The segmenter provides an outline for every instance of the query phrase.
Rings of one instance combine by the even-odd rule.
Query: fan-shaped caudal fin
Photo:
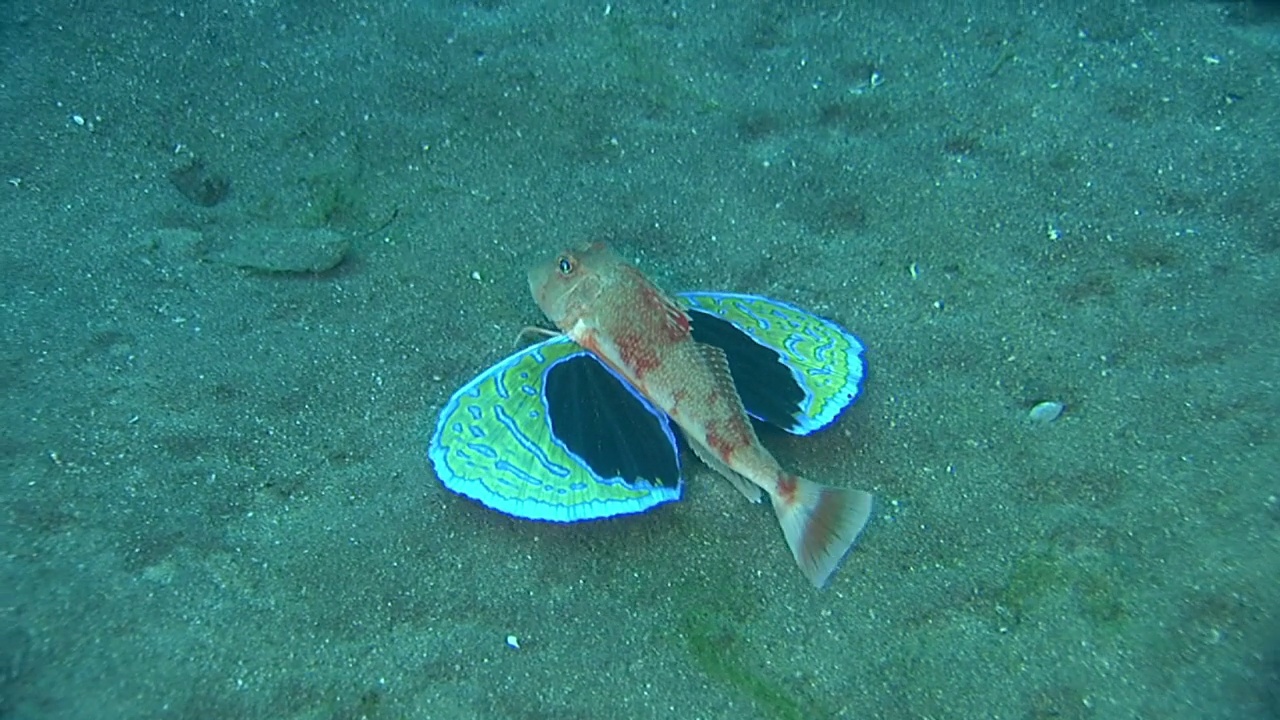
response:
[[[774,507],[789,546],[800,568],[816,587],[822,587],[854,543],[870,517],[873,496],[863,491],[826,486],[794,476],[784,475],[779,481],[777,490],[772,499]]]

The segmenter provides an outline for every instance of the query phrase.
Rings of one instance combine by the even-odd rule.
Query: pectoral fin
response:
[[[830,424],[858,397],[866,372],[865,350],[857,338],[836,323],[785,302],[757,296],[730,293],[694,292],[677,294],[677,300],[688,304],[694,341],[721,346],[727,353],[739,392],[750,415],[794,434],[806,436]]]

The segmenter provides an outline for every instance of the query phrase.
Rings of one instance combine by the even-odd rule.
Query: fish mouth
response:
[[[576,278],[572,284],[564,283],[556,276],[556,260],[561,254],[534,265],[527,272],[530,291],[536,303],[548,319],[559,325],[567,303],[567,299],[573,292],[581,278]]]
[[[531,267],[527,272],[527,276],[530,292],[538,306],[546,313],[546,308],[544,300],[545,290],[548,284],[550,263],[540,263]]]

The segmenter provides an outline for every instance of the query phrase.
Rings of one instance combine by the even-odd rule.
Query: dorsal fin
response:
[[[708,368],[711,372],[719,389],[723,390],[722,394],[726,401],[732,404],[732,411],[741,418],[749,426],[749,416],[738,392],[724,350],[716,346],[703,343],[694,343]]]
[[[694,343],[707,366],[712,370],[718,382],[727,382],[729,388],[734,388],[733,379],[726,354],[722,348],[704,343]],[[736,388],[732,394],[737,397]]]
[[[662,321],[671,339],[677,339],[691,335],[691,320],[687,312],[677,301],[637,273],[642,283],[642,287],[648,308],[656,314],[661,313]]]
[[[662,301],[666,314],[668,325],[681,334],[687,335],[691,333],[691,320],[684,306],[670,296],[658,289],[657,294]]]
[[[731,411],[735,412],[743,423],[749,423],[748,416],[735,387],[725,352],[719,347],[703,343],[693,343],[713,376],[722,396],[731,404]],[[696,439],[687,438],[696,455],[706,464],[730,481],[750,502],[757,503],[762,499],[761,489],[744,476],[732,469],[711,450],[701,445]]]

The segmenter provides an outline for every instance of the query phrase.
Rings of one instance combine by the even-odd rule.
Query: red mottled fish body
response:
[[[562,331],[617,372],[679,426],[697,455],[730,481],[750,499],[758,501],[761,489],[770,496],[791,550],[801,568],[814,584],[821,588],[852,545],[870,516],[871,496],[862,491],[824,486],[785,472],[758,439],[733,382],[723,350],[693,340],[689,316],[679,304],[604,245],[598,243],[580,250],[562,252],[553,260],[529,271],[530,288],[541,309]]]

